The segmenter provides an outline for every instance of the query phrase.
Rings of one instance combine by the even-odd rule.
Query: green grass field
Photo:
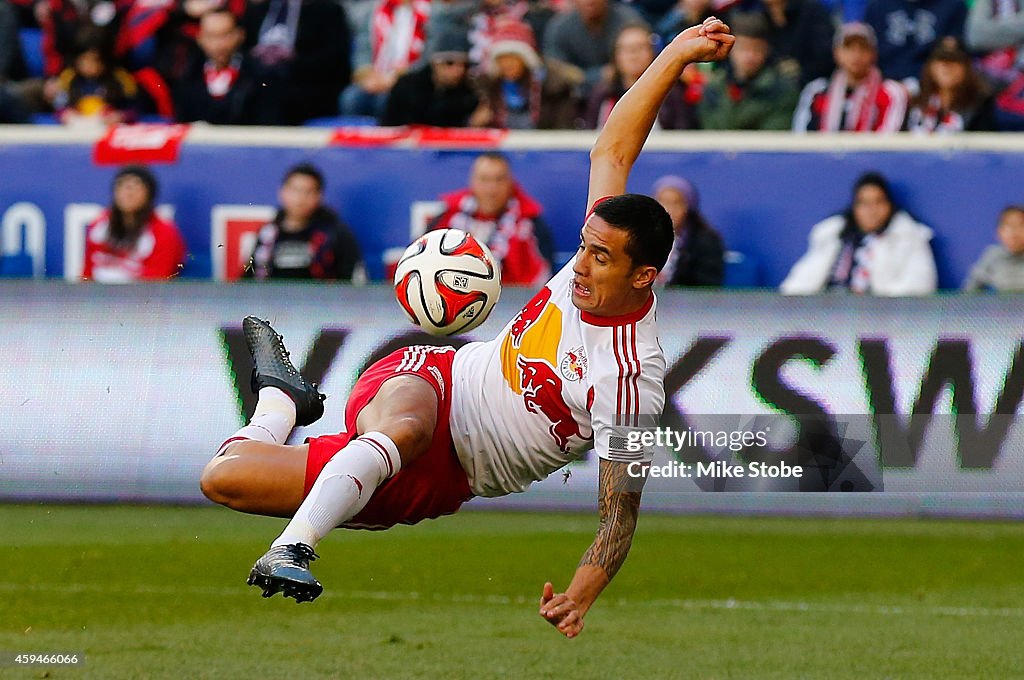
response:
[[[84,652],[85,664],[75,667],[0,667],[0,677],[99,678],[696,678],[1024,678],[1024,524],[904,520],[889,521],[643,516],[629,561],[589,616],[581,638],[565,640],[537,615],[537,600],[545,579],[563,587],[593,535],[595,519],[590,515],[475,512],[382,533],[336,532],[321,544],[314,571],[327,590],[316,603],[299,605],[279,597],[267,601],[244,583],[249,568],[284,522],[213,508],[0,506],[0,544],[4,545],[0,586],[0,652]]]

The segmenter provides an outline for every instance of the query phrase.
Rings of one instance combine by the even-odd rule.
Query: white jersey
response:
[[[454,357],[450,426],[456,450],[474,495],[490,497],[521,491],[594,448],[600,457],[623,462],[650,461],[654,449],[631,445],[630,433],[652,425],[663,409],[666,362],[656,334],[656,301],[653,294],[639,311],[619,317],[599,317],[577,309],[571,299],[573,259],[513,318],[493,341],[471,343],[459,349]]]

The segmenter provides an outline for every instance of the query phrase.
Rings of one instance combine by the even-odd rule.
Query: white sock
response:
[[[400,470],[401,462],[397,447],[389,437],[379,432],[371,432],[354,439],[331,458],[320,473],[309,493],[282,534],[272,543],[271,547],[299,543],[303,543],[313,548],[333,529],[355,516],[366,504],[377,487]]]
[[[258,400],[254,414],[249,423],[225,441],[217,452],[217,456],[223,454],[230,445],[239,440],[253,440],[281,444],[285,443],[295,425],[296,409],[294,402],[286,393],[276,387],[264,387],[259,390]]]

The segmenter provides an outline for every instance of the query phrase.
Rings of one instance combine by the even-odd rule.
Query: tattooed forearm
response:
[[[595,539],[582,558],[579,566],[592,565],[604,570],[609,580],[613,578],[623,563],[630,548],[640,506],[642,481],[628,475],[628,465],[601,459],[599,471],[599,505],[600,525]]]

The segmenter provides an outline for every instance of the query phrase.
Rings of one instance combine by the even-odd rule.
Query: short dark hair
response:
[[[1024,205],[1018,204],[1012,204],[1003,208],[999,215],[998,221],[1001,223],[1007,216],[1013,213],[1020,213],[1024,216]]]
[[[282,180],[282,184],[287,183],[294,175],[301,175],[309,177],[313,179],[317,185],[318,190],[322,193],[325,185],[325,181],[322,173],[319,168],[311,163],[303,162],[290,167]]]
[[[648,196],[637,194],[625,194],[605,199],[596,206],[592,212],[612,226],[629,232],[625,251],[631,258],[634,266],[653,266],[659,271],[664,267],[673,246],[674,232],[671,219],[667,211],[654,199]]]
[[[507,166],[511,166],[511,162],[507,155],[499,151],[485,151],[480,153],[474,161],[484,158],[504,163]]]

